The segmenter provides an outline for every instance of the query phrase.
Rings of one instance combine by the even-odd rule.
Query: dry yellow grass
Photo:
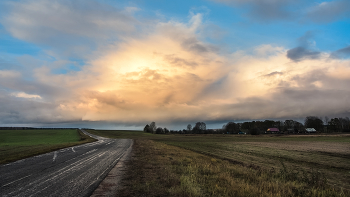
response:
[[[137,139],[141,148],[135,148],[135,150],[144,152],[135,154],[137,158],[131,167],[135,173],[133,177],[126,188],[135,192],[135,196],[144,192],[150,196],[164,196],[168,195],[179,196],[194,196],[198,195],[217,196],[237,195],[242,196],[342,196],[341,190],[350,197],[350,154],[348,150],[350,143],[350,135],[304,135],[300,136],[290,135],[261,135],[257,136],[241,135],[148,135],[141,132],[125,131],[95,131],[95,134],[119,138],[120,137]],[[144,139],[148,143],[143,143]],[[145,176],[142,174],[150,174]]]
[[[129,163],[128,176],[124,178],[124,188],[119,192],[119,196],[326,196],[345,196],[350,194],[348,193],[333,189],[324,184],[322,177],[315,178],[316,182],[310,185],[311,179],[311,173],[306,182],[301,179],[294,180],[291,173],[287,168],[285,172],[281,171],[267,171],[260,168],[256,168],[232,163],[226,160],[223,160],[180,148],[149,140],[136,140],[134,147],[134,159]]]

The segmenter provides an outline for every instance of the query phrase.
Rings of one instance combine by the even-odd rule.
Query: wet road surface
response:
[[[90,196],[107,174],[118,162],[121,157],[125,154],[127,149],[132,145],[132,140],[128,139],[112,139],[96,136],[83,131],[85,133],[99,140],[91,143],[81,145],[63,149],[14,162],[12,163],[0,166],[0,196],[4,197],[17,196],[24,196],[28,197],[33,196]]]

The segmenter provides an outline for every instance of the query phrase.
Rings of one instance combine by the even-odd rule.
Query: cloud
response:
[[[279,72],[275,71],[273,72],[272,72],[268,74],[264,75],[264,76],[268,77],[272,77],[280,75],[283,75],[283,72]]]
[[[0,98],[1,113],[0,111],[1,124],[9,124],[42,123],[64,122],[81,121],[80,117],[82,114],[77,111],[73,113],[66,113],[70,111],[63,111],[58,109],[54,103],[39,101],[38,99],[18,98],[8,95],[2,95]]]
[[[350,56],[350,46],[348,46],[331,53],[331,57],[334,58],[346,58]]]
[[[300,22],[304,22],[309,21],[319,23],[328,23],[348,18],[350,17],[350,2],[347,0],[338,0],[326,1],[316,4],[312,2],[296,0],[297,1],[287,0],[212,0],[212,1],[225,4],[245,10],[248,10],[247,16],[251,18],[255,21],[266,22],[281,20],[286,20]]]
[[[28,94],[24,92],[16,92],[18,93],[13,93],[10,95],[16,96],[14,97],[26,98],[33,99],[31,98],[37,99],[41,99],[41,96],[37,95]]]
[[[240,112],[235,114],[235,117],[239,117],[241,119],[266,119],[269,117],[287,119],[288,117],[303,118],[308,114],[313,114],[319,116],[332,115],[344,113],[350,113],[349,108],[343,108],[346,103],[349,104],[349,102],[344,100],[343,104],[335,101],[340,99],[347,99],[350,92],[348,91],[324,90],[305,90],[292,88],[290,89],[283,89],[273,95],[274,99],[254,98],[250,98],[243,100],[239,103],[235,104],[227,109],[230,110]]]
[[[250,10],[249,16],[253,17],[256,20],[263,21],[282,20],[291,18],[294,14],[294,13],[291,8],[289,7],[294,5],[300,1],[282,0],[213,0],[213,1],[221,3],[223,3],[234,6],[248,6]]]
[[[96,24],[86,22],[86,27],[94,32],[88,33],[62,28],[63,34],[59,33],[52,38],[71,40],[78,35],[92,42],[101,41],[98,48],[89,48],[88,52],[82,52],[85,64],[78,70],[65,73],[53,72],[58,68],[63,68],[71,62],[64,58],[41,60],[40,57],[30,56],[21,57],[16,69],[0,69],[0,123],[20,123],[105,122],[128,125],[138,125],[154,121],[161,124],[203,121],[218,121],[269,118],[285,118],[304,117],[308,115],[332,115],[349,113],[350,60],[330,58],[326,60],[315,48],[312,33],[307,33],[297,40],[297,48],[289,50],[281,46],[263,45],[257,46],[250,50],[227,53],[218,50],[219,46],[208,43],[202,36],[206,34],[201,14],[190,14],[190,18],[186,23],[174,20],[149,22],[139,34],[127,33],[117,29],[101,29],[101,35],[95,35]],[[34,17],[26,12],[18,12],[14,6],[9,15],[30,20],[47,17],[46,7]],[[70,18],[72,24],[80,23],[86,13],[84,9],[72,3],[66,9],[77,10],[75,17]],[[19,8],[24,9],[31,1],[18,2]],[[20,27],[20,21],[13,20],[13,27]],[[139,24],[141,20],[132,18],[131,24]],[[48,10],[54,11],[51,5],[45,3],[40,6],[47,6]],[[27,36],[18,38],[27,39],[33,36],[29,30]],[[102,18],[110,15],[98,12]],[[110,38],[112,39],[107,45],[103,40]],[[61,1],[55,1],[59,8]],[[63,48],[56,48],[59,53]],[[120,9],[125,11],[128,17],[127,9]],[[65,1],[63,8],[68,5]],[[116,31],[116,35],[109,34]],[[115,41],[115,37],[122,38]],[[20,67],[31,68],[26,70]]]
[[[310,114],[323,115],[346,113],[350,106],[348,101],[350,77],[348,67],[349,61],[340,61],[336,59],[325,62],[320,59],[308,59],[299,63],[290,62],[286,56],[286,49],[267,57],[255,56],[248,52],[223,56],[212,52],[200,55],[196,52],[183,47],[181,43],[160,33],[145,39],[128,41],[116,50],[112,50],[93,62],[82,70],[71,75],[57,75],[48,73],[40,69],[36,72],[36,86],[40,92],[35,88],[24,88],[28,82],[17,78],[17,85],[5,87],[14,91],[23,91],[27,94],[41,96],[40,101],[21,98],[14,100],[4,93],[0,103],[4,110],[1,114],[2,122],[27,123],[39,122],[102,121],[117,122],[121,124],[136,124],[154,121],[165,124],[173,122],[216,121],[246,119],[303,117]],[[175,54],[195,62],[196,66],[184,66],[166,58],[163,54]],[[50,91],[55,84],[60,84],[61,91]],[[0,81],[1,87],[13,81]],[[46,86],[51,88],[42,88]]]
[[[51,50],[60,55],[79,57],[83,55],[102,44],[120,39],[122,35],[132,34],[136,30],[136,26],[140,24],[132,15],[138,8],[132,9],[128,7],[124,9],[120,9],[110,6],[102,4],[96,1],[71,1],[65,0],[61,1],[57,0],[50,1],[44,0],[31,1],[23,0],[24,1],[8,2],[5,4],[8,15],[2,18],[0,22],[13,37],[43,46],[49,46]]]
[[[350,17],[350,2],[347,0],[332,0],[334,1],[324,2],[310,8],[309,9],[306,15],[311,21],[319,23],[326,23],[341,19],[348,18]]]
[[[306,59],[318,59],[320,57],[321,53],[316,51],[309,50],[303,47],[298,47],[288,50],[287,55],[287,57],[294,61],[300,61]]]
[[[12,90],[14,91],[17,96],[17,92],[23,92],[29,95],[36,95],[40,97],[45,98],[49,100],[51,99],[53,100],[58,96],[65,93],[70,93],[71,91],[65,87],[60,87],[65,84],[63,83],[57,84],[51,83],[47,83],[40,81],[40,79],[35,76],[30,76],[35,78],[35,80],[27,80],[22,77],[26,75],[16,71],[1,71],[0,69],[0,82],[0,86],[7,89]]]
[[[17,71],[11,70],[0,70],[0,79],[16,78],[20,77],[21,75],[21,73]]]
[[[300,46],[291,49],[287,51],[287,57],[292,60],[296,62],[298,62],[307,59],[316,59],[320,58],[322,54],[318,51],[315,49],[316,44],[314,40],[313,42],[314,33],[309,31],[299,38],[298,39],[298,45]]]
[[[170,54],[168,55],[164,55],[164,59],[170,64],[174,65],[175,66],[186,67],[190,66],[188,67],[195,67],[199,65],[196,62],[189,60],[184,59],[175,55],[176,54]]]

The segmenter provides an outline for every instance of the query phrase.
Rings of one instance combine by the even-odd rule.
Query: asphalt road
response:
[[[27,197],[34,196],[65,196],[69,197],[84,196],[90,196],[107,174],[116,164],[126,151],[132,144],[132,140],[128,139],[111,139],[87,134],[99,140],[95,142],[67,148],[52,152],[29,158],[8,164],[0,166],[0,196],[4,197],[17,196],[23,196]]]

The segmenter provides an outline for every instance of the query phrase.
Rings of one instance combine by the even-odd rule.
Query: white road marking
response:
[[[94,149],[86,153],[87,154],[91,153],[97,150],[98,149]]]
[[[54,162],[57,156],[57,151],[54,152],[53,160]]]
[[[36,192],[29,196],[29,197],[34,196],[39,193],[51,186],[51,185],[48,186]]]
[[[28,177],[32,175],[28,175],[28,176],[23,177],[19,179],[6,184],[1,187],[4,187],[11,184],[23,179]]]
[[[75,152],[74,149],[74,147],[72,147],[72,151]]]
[[[10,193],[18,192],[17,195],[20,196],[24,196],[21,194],[26,193],[30,193],[33,191],[37,188],[49,181],[51,181],[61,176],[61,178],[65,177],[64,174],[66,175],[70,173],[67,172],[71,172],[80,169],[85,165],[100,157],[104,155],[106,153],[101,153],[97,155],[91,155],[90,158],[83,158],[69,165],[64,167],[57,171],[52,173],[47,176],[32,182],[16,191]],[[25,191],[20,191],[23,190]]]

